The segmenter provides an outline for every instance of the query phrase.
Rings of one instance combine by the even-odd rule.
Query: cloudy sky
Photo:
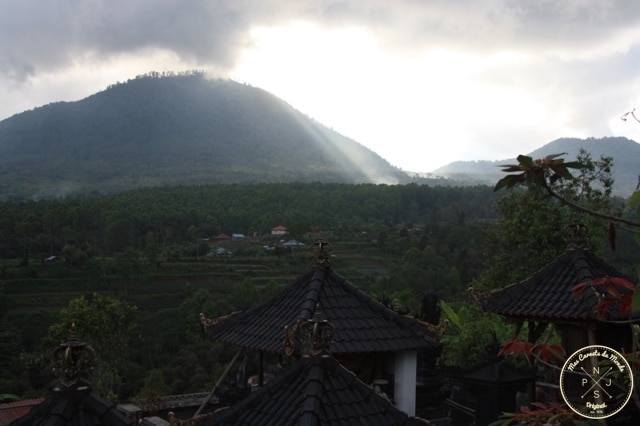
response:
[[[369,147],[394,165],[410,171],[429,171],[455,160],[499,160],[527,153],[559,137],[625,136],[640,142],[640,123],[619,120],[622,114],[640,105],[640,0],[149,0],[0,0],[0,119],[51,102],[77,100],[148,71],[177,71],[198,69],[260,87],[280,97],[308,115]]]

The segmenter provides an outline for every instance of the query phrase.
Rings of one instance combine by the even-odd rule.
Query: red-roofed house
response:
[[[283,235],[287,233],[287,228],[281,225],[279,226],[277,226],[271,229],[271,235],[278,236],[279,236]]]
[[[24,400],[0,404],[0,425],[3,426],[8,425],[18,419],[23,417],[30,412],[32,408],[43,402],[46,398],[39,398],[35,399]]]

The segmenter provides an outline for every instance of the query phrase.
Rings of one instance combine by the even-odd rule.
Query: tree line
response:
[[[224,233],[240,232],[247,235],[266,232],[278,225],[304,230],[323,229],[360,231],[369,229],[377,231],[398,224],[450,223],[461,224],[470,221],[488,221],[498,219],[491,206],[496,198],[489,187],[431,187],[412,184],[398,186],[365,184],[357,185],[309,183],[294,184],[216,185],[143,189],[110,196],[34,201],[17,203],[9,202],[0,203],[0,258],[11,258],[60,254],[65,246],[72,245],[90,255],[119,253],[129,248],[142,249],[152,241],[162,245],[179,244]]]

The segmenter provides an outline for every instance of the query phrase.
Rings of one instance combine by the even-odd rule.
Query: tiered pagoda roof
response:
[[[507,286],[484,295],[475,294],[476,298],[486,311],[492,312],[514,318],[538,320],[548,322],[558,322],[576,320],[585,321],[616,320],[629,319],[628,314],[621,312],[619,303],[602,304],[603,300],[615,298],[610,290],[616,280],[623,280],[631,287],[635,286],[630,279],[600,259],[594,254],[585,248],[572,248],[567,251],[525,280]],[[634,291],[624,286],[615,286],[615,291],[622,296],[629,295]],[[577,285],[584,283],[584,291],[579,294],[575,292]],[[606,307],[603,313],[602,306]]]
[[[138,423],[135,418],[131,418],[124,414],[113,404],[87,389],[86,391],[77,391],[58,394],[48,398],[36,406],[27,414],[11,424],[13,426],[35,426],[39,425],[54,426],[82,425],[125,426],[133,426]]]
[[[228,425],[249,425],[253,426],[268,425],[350,425],[357,424],[377,426],[390,425],[424,425],[428,423],[418,418],[411,417],[393,405],[386,396],[376,389],[364,383],[331,356],[329,348],[337,330],[331,322],[322,318],[322,313],[318,310],[312,319],[298,321],[295,326],[296,334],[300,337],[302,358],[291,366],[277,374],[275,378],[262,387],[231,407],[214,413],[205,425],[213,426]]]
[[[318,306],[322,311],[323,316],[335,326],[336,330],[330,349],[331,354],[395,351],[431,347],[436,347],[440,336],[438,328],[424,322],[398,314],[365,294],[326,264],[321,264],[299,277],[271,299],[244,312],[230,316],[225,319],[210,320],[200,316],[206,335],[215,340],[249,349],[273,353],[283,353],[283,338],[285,334],[285,327],[291,329],[298,320],[307,320],[313,317]]]
[[[280,373],[263,387],[229,408],[216,415],[204,424],[208,426],[229,425],[249,425],[253,426],[268,425],[351,425],[357,424],[374,426],[391,425],[426,425],[430,423],[418,418],[411,417],[391,404],[386,398],[364,383],[330,356],[314,356],[303,358],[288,369]]]
[[[4,403],[0,403],[0,425],[7,425],[29,413],[31,409],[44,401],[46,399],[41,397],[41,398],[32,399],[16,401]]]

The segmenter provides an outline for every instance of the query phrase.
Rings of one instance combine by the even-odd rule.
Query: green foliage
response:
[[[611,171],[613,162],[611,157],[604,157],[599,161],[593,161],[588,153],[581,149],[576,163],[564,163],[557,155],[534,161],[529,157],[518,156],[519,166],[505,166],[504,171],[518,173],[506,176],[498,182],[495,189],[511,188],[517,185],[528,184],[528,191],[519,198],[511,197],[517,202],[502,204],[505,219],[502,223],[502,236],[494,233],[489,245],[494,254],[494,262],[477,282],[480,287],[493,288],[496,282],[506,284],[509,280],[523,272],[531,272],[553,258],[561,245],[540,244],[539,237],[554,238],[561,235],[556,229],[555,234],[544,233],[539,228],[559,218],[567,224],[577,224],[586,225],[590,232],[592,250],[598,251],[602,246],[602,242],[607,240],[612,251],[616,249],[617,241],[616,232],[617,226],[623,226],[627,229],[640,230],[640,222],[629,219],[620,214],[611,214],[611,196],[613,182]],[[540,192],[551,197],[556,207],[548,211],[536,220],[530,220],[527,228],[521,226],[524,232],[514,229],[514,223],[522,225],[522,221],[518,221],[518,216],[525,210],[530,211],[537,206],[548,209],[552,204],[539,202],[530,203],[526,197]],[[640,296],[636,290],[630,302],[622,299],[622,307],[636,311],[640,308]],[[543,253],[539,250],[517,250],[518,244],[531,243],[549,253]],[[633,209],[638,204],[638,187],[629,200],[629,208]],[[568,172],[569,168],[579,169],[579,175],[575,177]],[[514,253],[520,258],[521,262],[514,258]],[[553,228],[559,228],[559,222]],[[525,238],[518,238],[524,234]]]
[[[73,249],[85,253],[88,259],[104,254],[121,253],[128,249],[148,250],[146,258],[161,262],[163,252],[170,246],[196,242],[194,238],[210,238],[220,233],[251,232],[265,233],[278,224],[292,225],[301,238],[312,228],[323,230],[334,229],[338,237],[346,237],[348,233],[371,228],[379,238],[380,247],[401,254],[409,248],[407,240],[390,231],[391,224],[406,223],[453,223],[459,225],[498,218],[492,210],[492,202],[499,197],[487,187],[448,188],[408,185],[403,186],[326,184],[297,184],[215,185],[207,186],[147,189],[111,196],[69,200],[49,200],[21,203],[0,202],[0,257],[17,258],[28,253],[41,259],[51,254],[59,254],[68,243],[67,236],[73,236]],[[73,230],[66,228],[64,223],[73,223]]]
[[[126,302],[113,298],[94,293],[89,300],[83,296],[70,301],[68,307],[60,312],[59,321],[49,327],[48,341],[52,347],[67,340],[70,331],[74,325],[79,338],[85,341],[94,348],[97,354],[97,363],[92,379],[93,389],[105,398],[114,398],[113,392],[114,386],[120,382],[121,369],[129,357],[137,327],[135,321],[136,307]]]
[[[142,259],[139,251],[129,248],[124,251],[120,252],[116,255],[117,275],[123,280],[129,280],[135,276],[138,276],[142,272],[143,268]]]
[[[144,380],[144,384],[142,388],[138,393],[138,396],[144,399],[149,399],[172,394],[172,388],[166,384],[161,369],[154,369],[148,372]]]
[[[199,239],[222,233],[242,232],[250,236],[255,231],[270,245],[278,241],[267,234],[273,225],[297,226],[305,243],[317,237],[308,233],[309,229],[320,230],[334,245],[333,267],[363,290],[380,297],[386,296],[395,309],[417,312],[420,294],[429,290],[446,297],[464,330],[452,326],[444,337],[453,343],[445,358],[446,363],[466,365],[481,357],[494,328],[503,342],[501,327],[473,306],[453,302],[466,299],[465,287],[482,271],[483,231],[494,227],[499,216],[491,210],[493,201],[498,198],[488,187],[460,188],[433,188],[419,185],[315,184],[289,184],[223,185],[139,190],[114,196],[18,203],[0,203],[0,266],[10,318],[8,334],[17,338],[21,357],[12,350],[6,353],[21,371],[1,383],[3,391],[23,395],[41,395],[49,382],[49,350],[66,338],[68,322],[59,328],[58,340],[45,339],[46,347],[39,346],[49,324],[61,322],[50,313],[67,304],[70,296],[92,292],[126,298],[119,302],[138,305],[133,321],[138,325],[126,361],[116,363],[118,369],[102,370],[111,383],[126,373],[129,382],[142,389],[147,372],[158,368],[172,393],[208,391],[233,354],[232,349],[204,338],[197,316],[202,312],[211,319],[264,300],[310,265],[307,251],[292,255],[261,250],[263,242],[250,244],[228,257],[203,257]],[[63,262],[46,266],[41,260],[52,252],[57,255],[66,245],[86,255],[86,262],[71,267]],[[110,230],[117,223],[127,223],[122,242]],[[19,266],[26,250],[29,266]],[[85,305],[91,305],[95,298],[85,297]],[[97,348],[91,336],[83,339]]]
[[[231,292],[230,301],[237,310],[245,310],[255,305],[259,299],[259,293],[251,278],[245,278],[241,283],[234,286]]]
[[[414,294],[434,293],[440,296],[449,298],[459,294],[462,288],[459,270],[443,257],[438,254],[433,247],[429,246],[421,250],[416,247],[412,247],[407,250],[400,263],[392,264],[387,275],[377,284],[378,292],[387,293],[403,292],[408,290]],[[412,306],[408,306],[412,311],[416,311],[418,301],[414,300]]]
[[[196,391],[201,392],[209,390],[212,386],[213,377],[210,371],[206,370],[207,364],[201,357],[207,353],[201,350],[197,351],[193,349],[199,346],[191,346],[188,348],[182,348],[178,352],[167,365],[163,367],[163,371],[166,375],[171,391],[177,394],[183,394],[192,391]],[[205,345],[200,345],[200,349],[204,349]]]
[[[199,323],[199,317],[201,313],[206,315],[209,318],[214,318],[226,315],[234,309],[227,299],[233,300],[233,296],[226,294],[215,293],[207,289],[199,288],[194,291],[191,296],[181,303],[179,312],[180,318],[174,319],[183,325],[184,335],[186,339],[183,343],[194,343],[201,342],[203,338],[202,326]]]
[[[484,312],[475,304],[461,302],[451,305],[441,299],[440,304],[444,321],[448,320],[450,324],[442,339],[443,347],[442,359],[446,364],[465,367],[471,366],[492,356],[496,356],[498,349],[496,345],[500,342],[505,341],[509,335],[513,333],[512,328],[498,315]]]
[[[517,158],[519,164],[501,166],[504,173],[512,173],[499,180],[495,186],[493,191],[497,191],[504,188],[509,189],[522,184],[546,185],[548,183],[552,185],[558,181],[564,179],[573,179],[569,169],[576,169],[585,168],[584,164],[578,161],[565,163],[563,158],[559,158],[567,153],[549,155],[543,158],[535,160],[528,156],[520,155]]]
[[[280,286],[273,280],[269,280],[266,284],[263,290],[262,295],[262,300],[266,300],[270,298],[280,291]]]
[[[0,282],[0,342],[3,342],[0,346],[0,364],[6,366],[10,366],[20,353],[20,346],[19,331],[15,325],[9,320],[8,309],[9,298],[5,295],[4,288],[4,284]],[[0,368],[0,379],[9,379],[15,373],[9,368]],[[7,389],[0,389],[0,391],[7,391]]]
[[[72,267],[83,266],[87,262],[88,258],[88,254],[73,244],[66,244],[62,249],[62,253],[64,260],[66,264]]]
[[[612,182],[610,178],[611,159],[607,158],[595,161],[590,158],[589,154],[583,151],[579,155],[577,163],[564,163],[557,159],[535,162],[527,158],[519,158],[524,171],[517,175],[525,185],[525,189],[516,188],[496,202],[496,209],[503,215],[499,226],[487,233],[486,240],[487,263],[483,273],[474,283],[474,287],[489,289],[500,287],[527,277],[563,252],[567,248],[566,227],[572,224],[585,224],[589,232],[589,240],[592,250],[596,252],[601,250],[606,237],[607,226],[600,219],[581,212],[555,198],[550,196],[546,188],[550,181],[545,181],[548,165],[552,177],[564,177],[570,165],[581,172],[573,179],[554,179],[554,191],[569,200],[579,201],[590,208],[604,210],[610,208],[610,194]]]
[[[12,394],[0,394],[0,403],[6,403],[20,400],[20,397],[16,395]]]

